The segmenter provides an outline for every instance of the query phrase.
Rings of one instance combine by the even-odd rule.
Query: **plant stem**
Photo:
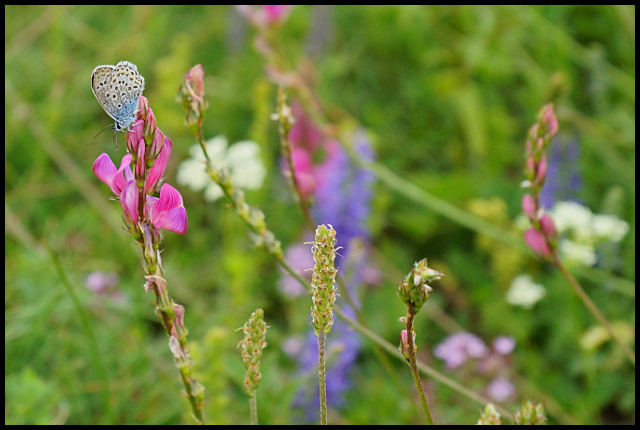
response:
[[[289,138],[289,134],[291,126],[288,122],[289,118],[284,113],[288,107],[286,104],[286,94],[284,89],[281,85],[278,89],[278,98],[279,126],[279,132],[281,143],[281,151],[287,162],[289,168],[290,184],[294,191],[306,222],[312,233],[315,231],[315,224],[311,217],[309,201],[303,194],[295,173],[295,168],[292,157],[293,146]]]
[[[621,340],[614,331],[610,323],[589,297],[584,290],[562,263],[554,247],[554,252],[552,256],[552,262],[558,269],[590,312],[607,330],[611,336],[612,339],[622,348],[629,359],[635,367],[635,354],[628,345]]]
[[[406,318],[407,340],[408,348],[409,364],[414,381],[425,415],[428,424],[433,426],[433,422],[421,381],[416,359],[415,350],[416,350],[413,339],[413,326],[414,312],[410,308]]]
[[[250,406],[251,424],[254,425],[258,425],[257,406],[257,398],[255,390],[251,395],[249,400],[250,402]]]
[[[321,425],[327,425],[327,414],[326,391],[325,357],[325,344],[326,334],[322,331],[317,334],[318,340],[318,348],[319,354],[318,358],[319,380],[320,409],[320,413]]]

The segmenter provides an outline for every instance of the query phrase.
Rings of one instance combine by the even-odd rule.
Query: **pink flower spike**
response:
[[[558,122],[554,112],[553,104],[548,104],[542,108],[542,112],[541,117],[542,121],[546,126],[547,130],[547,134],[549,138],[554,136],[558,130]]]
[[[266,19],[269,24],[277,23],[283,21],[287,17],[292,5],[262,5],[262,9]]]
[[[530,194],[526,194],[523,198],[522,203],[522,209],[524,213],[530,220],[534,220],[536,216],[536,210],[534,201],[531,195]]]
[[[540,256],[544,258],[547,258],[552,254],[544,239],[541,233],[533,227],[530,227],[524,234],[524,238],[529,247]]]
[[[544,184],[546,176],[547,170],[547,162],[546,155],[542,155],[540,162],[538,164],[537,168],[535,182],[540,185]]]
[[[97,178],[99,179],[108,186],[116,196],[120,196],[122,190],[126,184],[127,177],[122,175],[123,171],[131,173],[128,168],[131,162],[132,157],[129,153],[122,158],[120,168],[117,169],[107,153],[102,153],[96,160],[93,165],[92,169]]]
[[[554,239],[556,235],[556,229],[552,218],[548,215],[543,215],[539,220],[542,231],[545,236],[550,239]]]
[[[150,222],[154,227],[172,231],[179,234],[185,234],[188,229],[188,222],[186,210],[183,205],[183,201],[181,195],[175,188],[168,184],[163,184],[160,191],[160,197],[146,196],[146,208]]]
[[[131,225],[135,225],[138,220],[138,208],[139,194],[135,179],[128,182],[122,191],[120,198],[121,206],[126,219]]]
[[[170,139],[166,137],[158,130],[156,136],[161,135],[164,139],[164,144],[157,157],[154,162],[153,167],[149,170],[145,185],[145,193],[150,194],[157,189],[158,184],[164,173],[172,150],[172,143]]]

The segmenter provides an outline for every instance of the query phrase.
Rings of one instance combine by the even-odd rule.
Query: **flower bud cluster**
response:
[[[186,114],[186,123],[189,128],[196,127],[200,125],[204,117],[204,111],[208,108],[208,104],[204,96],[204,68],[199,64],[190,69],[184,76],[184,84],[180,88],[178,98],[182,104]]]
[[[413,268],[400,284],[398,284],[396,290],[399,297],[408,307],[413,308],[413,313],[417,312],[426,302],[429,298],[429,294],[433,289],[429,284],[434,281],[440,279],[445,275],[440,272],[427,266],[427,258],[415,263]]]
[[[321,333],[328,334],[331,330],[333,323],[333,305],[337,297],[335,285],[335,281],[337,270],[335,267],[336,245],[336,233],[332,226],[320,225],[316,230],[312,250],[315,264],[313,270],[311,287],[313,304],[312,311],[313,325],[316,336]]]
[[[241,350],[243,362],[246,371],[244,385],[246,393],[250,395],[257,389],[261,379],[260,367],[263,353],[263,349],[267,346],[266,340],[265,342],[267,326],[264,320],[264,313],[262,309],[258,309],[252,313],[250,318],[242,328],[244,335],[244,339],[238,343],[237,347]]]
[[[534,400],[529,399],[524,402],[519,410],[514,413],[514,421],[516,425],[545,425],[547,421],[544,409],[543,404],[539,403]]]
[[[480,417],[476,423],[476,425],[502,425],[501,415],[492,403],[487,404],[482,412]]]

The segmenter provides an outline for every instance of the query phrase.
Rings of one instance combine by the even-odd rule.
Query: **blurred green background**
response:
[[[193,64],[203,64],[209,105],[204,127],[207,136],[226,135],[230,142],[249,139],[259,142],[269,173],[262,190],[248,193],[248,201],[264,210],[268,224],[285,247],[302,241],[303,222],[280,174],[278,131],[269,115],[275,111],[276,88],[266,79],[263,60],[252,47],[253,30],[232,6],[5,6],[5,424],[168,424],[191,423],[181,385],[149,295],[144,293],[139,251],[122,228],[120,209],[90,169],[101,151],[120,158],[124,144],[116,154],[109,130],[91,140],[109,120],[89,89],[94,66],[132,60],[146,79],[146,93],[162,131],[173,140],[174,149],[166,177],[175,186],[175,169],[194,142],[184,126],[184,112],[175,99],[184,74]],[[295,6],[283,27],[280,41],[292,67],[306,59],[313,69],[320,99],[349,113],[373,134],[378,160],[400,176],[428,192],[508,230],[519,213],[525,136],[542,104],[554,101],[562,133],[579,141],[582,184],[578,197],[594,212],[616,214],[632,228],[620,245],[618,267],[578,271],[577,277],[605,315],[633,331],[635,316],[635,8],[630,6],[465,7],[453,6]],[[488,239],[404,197],[378,181],[369,223],[376,261],[385,274],[381,285],[367,291],[362,310],[373,331],[397,345],[404,310],[393,285],[423,256],[447,275],[433,294],[433,308],[443,310],[450,322],[436,321],[428,306],[417,319],[421,359],[446,373],[430,351],[458,326],[489,341],[499,335],[513,336],[518,342],[512,358],[518,395],[545,399],[551,423],[631,423],[635,421],[635,370],[609,342],[594,351],[581,348],[579,340],[595,322],[556,271],[527,254]],[[308,298],[290,300],[277,287],[280,271],[272,259],[250,246],[245,226],[224,203],[206,204],[198,193],[181,188],[189,216],[189,235],[165,234],[163,259],[172,297],[185,306],[190,348],[207,393],[206,415],[210,423],[248,424],[248,403],[242,391],[243,367],[235,346],[242,336],[238,329],[258,306],[264,308],[269,329],[258,398],[260,423],[285,424],[294,420],[290,405],[300,384],[293,362],[281,349],[288,336],[308,330]],[[366,341],[355,365],[346,406],[330,412],[330,422],[361,424],[423,423],[407,366],[391,357],[400,384],[394,383]],[[441,423],[474,423],[482,407],[446,386],[429,381],[434,419]],[[512,277],[529,272],[548,290],[545,299],[530,310],[512,307],[503,299]],[[86,287],[87,275],[97,270],[117,273],[121,302],[95,297]],[[464,375],[448,372],[449,376],[464,383]]]

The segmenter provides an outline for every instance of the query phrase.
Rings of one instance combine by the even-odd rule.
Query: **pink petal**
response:
[[[137,186],[135,181],[129,181],[123,189],[120,198],[121,205],[124,214],[126,218],[129,222],[133,224],[138,221],[138,205],[139,195]]]
[[[529,247],[533,250],[539,255],[544,258],[548,258],[551,254],[551,252],[548,247],[541,233],[533,227],[530,227],[524,234],[524,238]]]
[[[172,147],[172,142],[168,137],[164,137],[165,142],[157,158],[155,159],[153,167],[149,171],[145,184],[145,192],[150,193],[155,189],[164,173],[171,153]]]
[[[542,230],[542,231],[546,236],[548,238],[554,238],[556,234],[556,229],[552,218],[548,215],[543,215],[540,219],[540,223]]]
[[[116,169],[115,165],[107,154],[103,152],[96,160],[93,165],[93,171],[97,178],[109,186],[112,191],[116,196],[120,196],[122,190],[126,183],[126,173],[130,173],[129,166],[132,158],[130,154],[124,156],[121,161],[120,168]],[[124,170],[125,176],[122,175]]]
[[[530,194],[526,194],[523,198],[522,203],[522,207],[523,211],[528,218],[531,219],[535,219],[536,212],[535,207],[535,205],[532,197]]]

